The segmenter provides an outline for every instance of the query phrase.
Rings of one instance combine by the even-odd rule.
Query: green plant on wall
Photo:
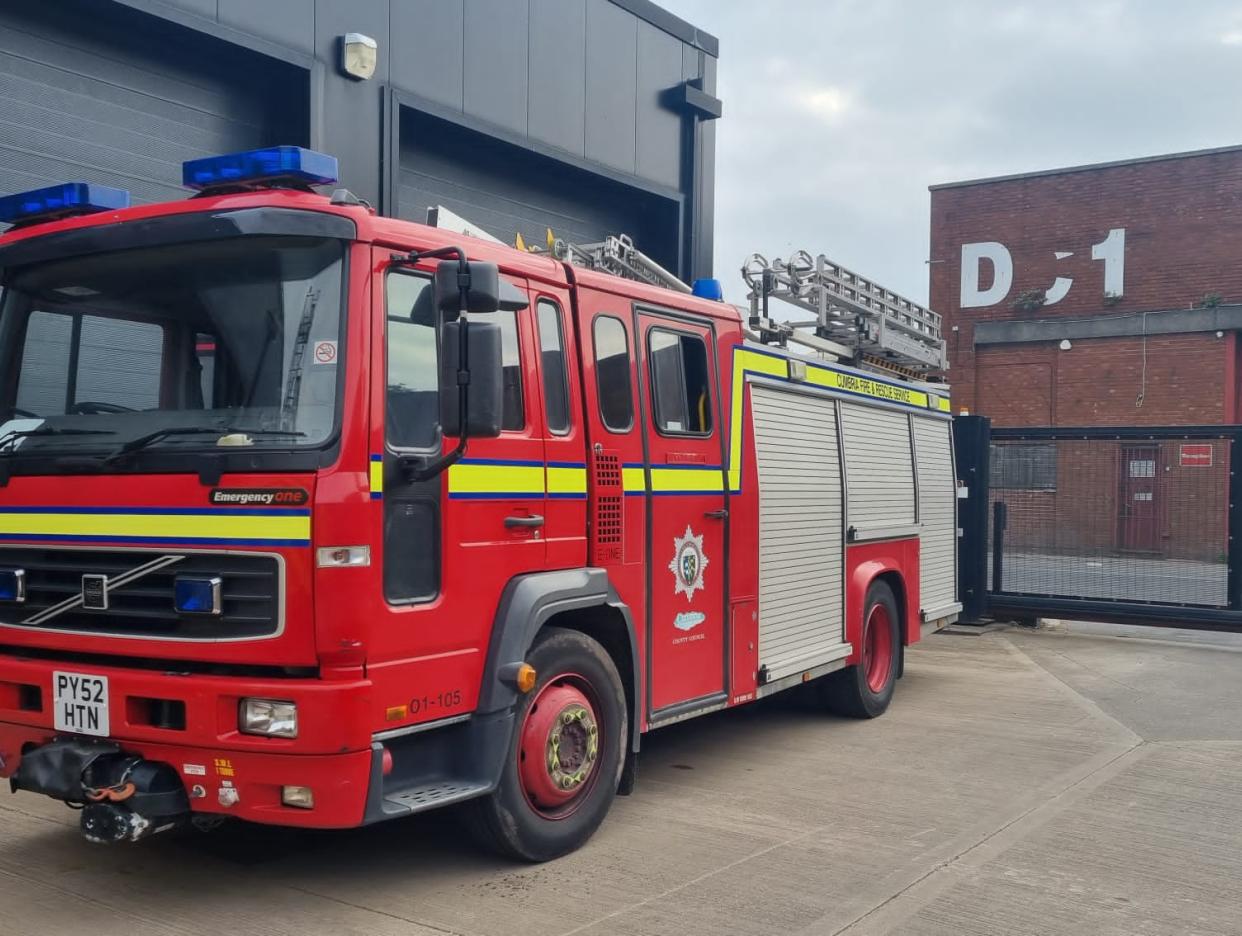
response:
[[[1013,302],[1012,306],[1015,310],[1026,313],[1034,312],[1043,307],[1046,299],[1046,289],[1031,289],[1020,293]]]
[[[1199,301],[1198,308],[1212,309],[1216,308],[1222,304],[1223,298],[1221,294],[1217,293],[1207,293]]]

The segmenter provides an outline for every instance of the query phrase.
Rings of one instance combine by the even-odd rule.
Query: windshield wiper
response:
[[[11,444],[22,438],[45,436],[68,436],[99,435],[103,434],[116,435],[115,430],[83,428],[61,428],[45,424],[31,429],[13,430],[0,437],[0,455],[11,455],[18,451],[17,447]],[[6,451],[6,446],[11,446]]]
[[[228,427],[189,426],[185,427],[166,427],[138,437],[126,442],[104,458],[102,464],[108,465],[172,435],[193,434],[209,434],[221,437],[233,435],[272,437],[305,437],[305,432],[282,430],[241,429]]]

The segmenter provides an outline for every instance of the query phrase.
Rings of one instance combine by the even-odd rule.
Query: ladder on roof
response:
[[[828,260],[823,254],[815,258],[805,251],[797,251],[788,261],[752,254],[741,270],[749,289],[751,338],[783,347],[794,343],[831,359],[924,381],[948,370],[947,354],[938,314]],[[598,243],[576,244],[557,238],[549,228],[545,246],[527,245],[519,234],[515,246],[521,250],[687,294],[692,292],[691,287],[636,247],[628,235],[610,235]],[[428,224],[480,235],[477,227],[442,208],[429,211]],[[782,300],[816,316],[812,321],[774,321],[770,311],[770,299]]]
[[[798,251],[787,260],[771,260],[754,253],[742,267],[742,276],[750,289],[750,324],[763,342],[782,345],[791,341],[857,362],[920,376],[943,373],[948,366],[941,316],[827,259],[822,253],[813,259],[807,251]],[[770,300],[780,300],[816,316],[810,321],[778,322],[771,317]]]

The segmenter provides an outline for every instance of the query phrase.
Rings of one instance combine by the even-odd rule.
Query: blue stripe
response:
[[[521,499],[525,500],[542,499],[546,496],[542,493],[515,493],[493,492],[465,492],[463,493],[450,493],[449,498],[455,500],[508,500]]]
[[[555,493],[550,493],[547,495],[549,499],[566,500],[585,500],[587,496],[586,493],[559,492]]]
[[[250,516],[311,517],[311,510],[306,508],[228,507],[181,508],[137,507],[90,507],[0,506],[0,513],[43,515],[52,514],[85,515],[131,515],[154,516]]]
[[[382,492],[370,492],[370,500],[382,500],[383,496]]]
[[[715,490],[663,491],[655,491],[649,492],[654,496],[660,497],[671,496],[689,496],[712,495],[719,496],[725,493],[721,488]]]
[[[373,462],[381,462],[384,460],[384,456],[381,454],[372,454],[369,459]]]
[[[574,468],[585,469],[586,467],[585,463],[571,462],[550,461],[546,463],[548,467],[563,468]]]
[[[722,471],[723,469],[721,465],[678,464],[657,464],[653,463],[650,467],[654,470],[689,470],[712,471]]]
[[[129,536],[34,534],[14,534],[0,533],[0,541],[77,542],[93,542],[135,544],[178,544],[232,546],[268,546],[305,547],[311,545],[309,540],[204,538],[180,538]]]

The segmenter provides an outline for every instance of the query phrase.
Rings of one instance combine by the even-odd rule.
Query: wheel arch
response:
[[[850,665],[858,663],[861,657],[861,637],[867,591],[876,580],[883,581],[891,588],[898,605],[901,639],[900,643],[903,648],[918,639],[918,620],[911,612],[912,589],[917,588],[917,551],[911,557],[903,541],[856,546],[850,550],[850,562],[848,568],[846,638],[853,648],[846,662]],[[899,656],[899,676],[904,659],[904,650]],[[909,581],[911,569],[915,578],[914,582]]]
[[[478,712],[484,714],[511,708],[517,701],[519,692],[500,677],[501,669],[509,664],[522,662],[542,628],[556,626],[578,631],[598,641],[613,660],[623,681],[630,718],[630,748],[636,752],[640,746],[639,667],[638,648],[632,613],[613,588],[605,569],[588,568],[522,575],[511,580],[503,594],[493,626],[479,697]]]

